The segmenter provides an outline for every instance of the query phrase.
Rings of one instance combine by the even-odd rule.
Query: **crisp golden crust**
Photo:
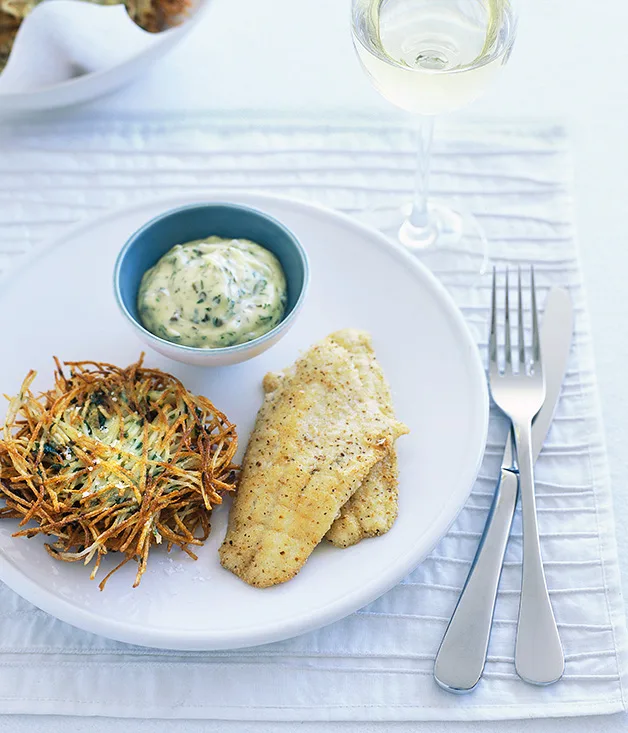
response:
[[[31,537],[42,534],[58,538],[45,547],[53,557],[66,561],[94,562],[93,579],[103,556],[112,551],[122,554],[120,566],[133,559],[138,562],[135,587],[145,570],[150,550],[156,544],[176,545],[195,558],[189,547],[202,544],[209,534],[211,507],[221,503],[223,494],[234,490],[237,468],[232,461],[238,446],[235,426],[205,398],[192,395],[176,378],[160,371],[142,368],[142,359],[124,370],[106,363],[70,362],[67,376],[58,361],[54,388],[35,397],[30,388],[36,375],[31,370],[17,396],[11,399],[0,441],[0,496],[5,502],[0,517],[19,517],[22,529],[15,536]]]
[[[356,544],[364,539],[379,536],[390,530],[396,519],[398,512],[398,472],[396,452],[393,448],[384,459],[374,466],[361,486],[342,508],[341,513],[326,535],[326,539],[339,548],[346,548]]]
[[[346,548],[356,544],[364,539],[379,536],[390,530],[398,514],[398,469],[396,449],[393,445],[388,455],[372,469],[361,486],[342,508],[340,514],[326,535],[326,539],[339,548]],[[359,371],[363,382],[375,392],[382,408],[390,416],[394,415],[391,393],[383,372],[375,357],[370,338],[365,332],[353,329],[347,329],[330,335],[330,339],[350,352],[354,364]],[[267,393],[277,393],[272,397],[276,400],[284,374],[271,373],[264,378],[264,388]]]
[[[373,467],[388,455],[394,441],[408,429],[381,408],[372,380],[363,378],[346,346],[331,337],[312,347],[284,376],[270,375],[265,379],[266,396],[247,449],[237,494],[231,511],[228,532],[220,551],[221,563],[250,585],[266,587],[287,581],[297,573],[329,529],[343,506],[362,484]],[[368,334],[359,337],[368,340]]]
[[[392,445],[389,453],[380,463],[374,466],[362,485],[343,507],[340,514],[327,534],[325,538],[337,547],[344,548],[354,545],[363,539],[382,535],[392,527],[397,516],[398,508],[398,472],[396,450]],[[351,329],[332,334],[331,338],[351,352],[354,363],[360,372],[362,380],[375,392],[382,408],[387,415],[394,416],[391,393],[382,369],[378,363],[368,334]]]

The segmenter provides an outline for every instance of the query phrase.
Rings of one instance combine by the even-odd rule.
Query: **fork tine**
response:
[[[533,339],[533,359],[536,373],[542,369],[541,348],[540,342],[537,305],[534,271],[533,265],[531,268],[531,287],[532,309],[533,331],[532,337]]]
[[[505,373],[512,373],[512,349],[511,342],[510,319],[509,294],[509,272],[507,267],[506,270],[505,297]]]
[[[497,370],[497,324],[496,291],[496,268],[493,266],[492,294],[491,321],[489,345],[489,365],[491,373]]]
[[[521,266],[518,269],[518,328],[519,338],[518,342],[519,362],[519,373],[525,376],[526,372],[525,341],[523,307],[522,285],[521,272]]]

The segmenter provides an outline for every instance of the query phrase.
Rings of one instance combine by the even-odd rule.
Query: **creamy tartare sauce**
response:
[[[211,236],[205,239],[174,246],[143,276],[138,295],[138,307],[141,320],[146,329],[157,336],[180,345],[212,349],[246,343],[267,333],[279,323],[284,315],[287,299],[287,287],[284,273],[278,259],[268,250],[252,241]]]

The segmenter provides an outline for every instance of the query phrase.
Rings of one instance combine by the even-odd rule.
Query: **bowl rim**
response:
[[[128,321],[150,341],[161,346],[178,350],[183,354],[213,356],[242,353],[270,341],[292,324],[302,307],[309,289],[311,275],[309,259],[307,252],[296,235],[286,226],[276,218],[256,208],[226,201],[189,204],[170,209],[146,222],[129,237],[116,257],[113,274],[114,295],[119,309]],[[224,347],[212,348],[192,347],[170,341],[157,336],[144,327],[142,323],[132,315],[124,303],[120,290],[120,276],[123,260],[140,237],[151,227],[170,216],[185,211],[197,209],[213,209],[218,207],[251,213],[268,221],[284,233],[294,246],[302,263],[304,278],[300,293],[290,313],[268,332],[248,342]]]

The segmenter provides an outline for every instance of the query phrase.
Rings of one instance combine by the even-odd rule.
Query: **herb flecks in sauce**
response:
[[[267,333],[280,322],[284,314],[287,298],[287,288],[284,274],[278,259],[268,250],[249,240],[230,240],[213,236],[206,239],[175,246],[144,274],[138,294],[138,306],[142,324],[155,335],[177,344],[203,348],[219,348],[248,342]]]

